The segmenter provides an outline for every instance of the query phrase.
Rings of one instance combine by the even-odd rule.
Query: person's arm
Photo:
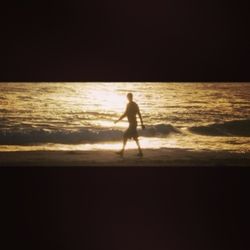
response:
[[[125,112],[121,115],[119,119],[114,122],[115,123],[119,122],[121,120],[125,117],[126,117],[127,113],[127,108],[126,108]]]
[[[138,108],[138,113],[140,120],[142,129],[145,129],[145,126],[144,126],[142,117],[140,111],[139,106]]]

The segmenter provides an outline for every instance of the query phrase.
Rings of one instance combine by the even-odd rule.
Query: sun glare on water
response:
[[[124,105],[126,102],[125,96],[123,94],[119,93],[118,92],[115,85],[109,84],[110,85],[105,87],[107,88],[97,89],[91,89],[87,94],[90,99],[95,103],[97,104],[98,108],[105,112],[105,111],[120,110],[124,108]]]
[[[96,109],[101,113],[110,113],[114,115],[108,120],[106,119],[96,119],[94,122],[96,126],[106,128],[123,128],[127,127],[127,122],[125,117],[123,120],[116,124],[114,124],[114,121],[118,119],[122,114],[125,110],[127,103],[126,95],[122,94],[117,91],[115,86],[110,85],[107,89],[103,90],[99,90],[97,89],[93,90],[88,93],[89,98],[91,99],[93,103],[96,103]]]

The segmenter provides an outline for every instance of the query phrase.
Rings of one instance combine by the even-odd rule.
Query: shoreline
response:
[[[110,150],[82,151],[32,151],[0,152],[0,167],[17,167],[21,166],[30,167],[51,167],[55,166],[68,167],[72,166],[81,167],[128,167],[149,167],[153,166],[158,167],[218,167],[222,166],[229,167],[246,167],[250,166],[250,153],[236,153],[225,151],[212,151],[208,150],[196,151],[186,149],[172,148],[163,148],[159,149],[143,149],[144,155],[142,158],[136,156],[138,150],[132,149],[128,149],[125,153],[123,158],[115,154],[116,151]]]

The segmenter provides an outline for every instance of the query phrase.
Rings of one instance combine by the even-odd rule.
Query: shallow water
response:
[[[107,149],[118,149],[121,145],[122,132],[127,126],[127,119],[115,125],[114,121],[123,113],[127,102],[126,97],[127,92],[133,92],[135,101],[139,104],[147,130],[139,131],[141,143],[144,148],[158,148],[163,147],[186,148],[197,150],[224,150],[240,152],[250,152],[250,83],[244,83],[0,83],[0,151],[25,150],[84,150]],[[129,141],[128,148],[134,148],[135,144]]]

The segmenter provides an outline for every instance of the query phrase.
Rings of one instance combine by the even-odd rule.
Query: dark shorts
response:
[[[139,137],[137,130],[137,126],[129,126],[129,127],[124,133],[124,138],[131,139],[131,138],[136,139],[138,139],[138,135]]]

